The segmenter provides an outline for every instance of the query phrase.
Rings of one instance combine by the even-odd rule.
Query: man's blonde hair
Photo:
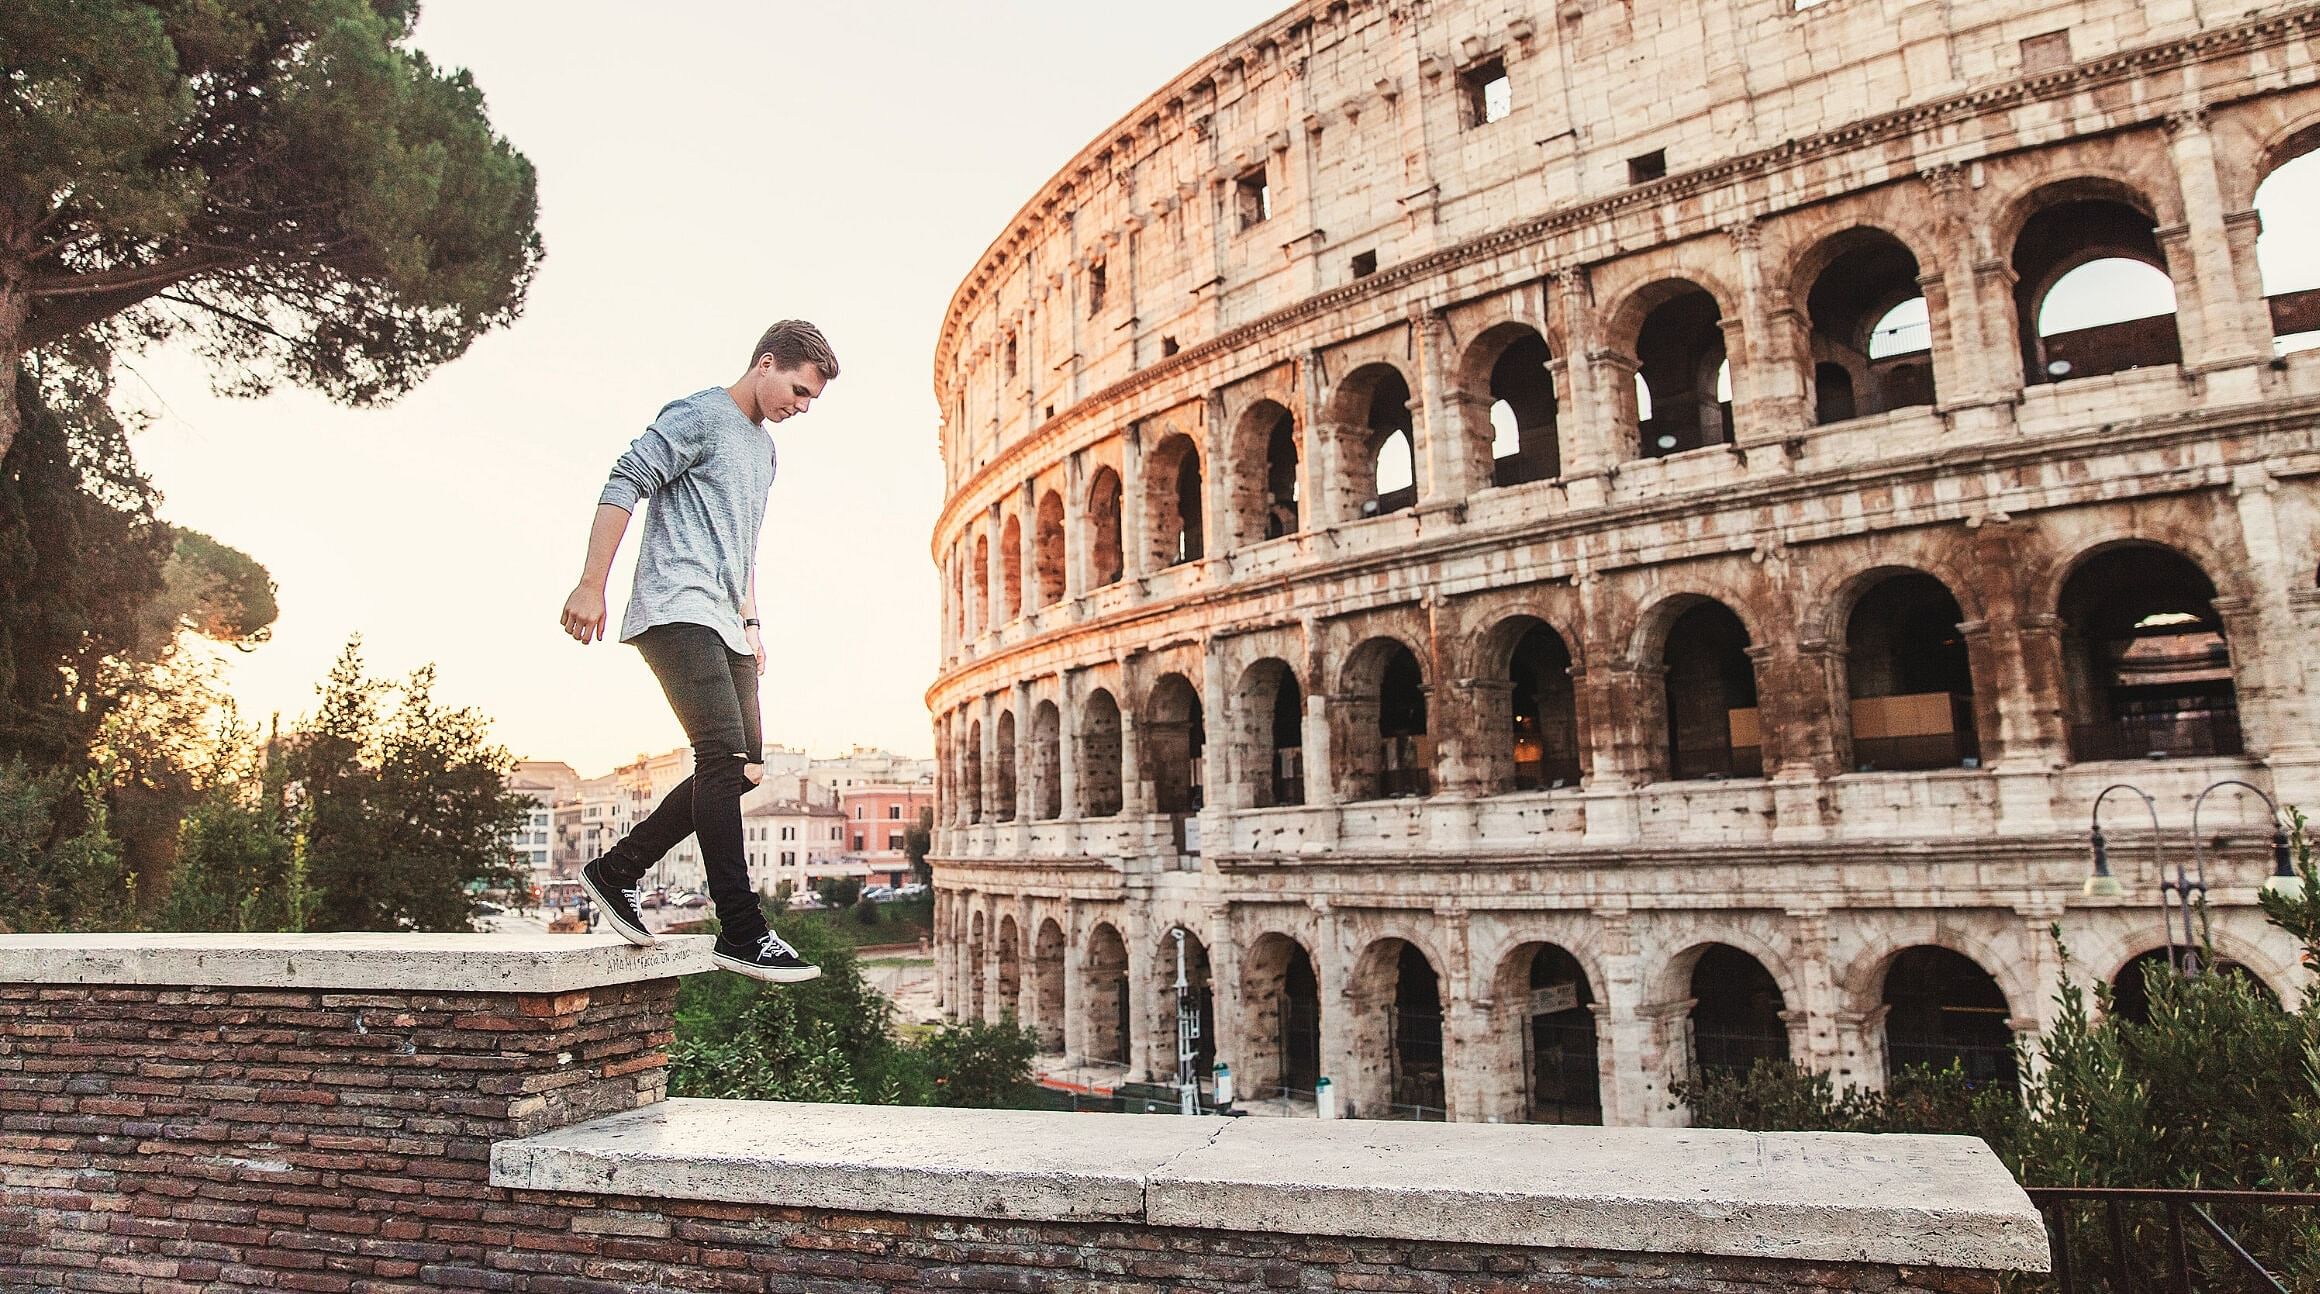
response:
[[[810,361],[819,371],[825,383],[839,376],[839,365],[827,340],[814,324],[803,320],[781,320],[769,327],[756,344],[749,361],[752,367],[764,356],[771,355],[779,368],[790,369]]]

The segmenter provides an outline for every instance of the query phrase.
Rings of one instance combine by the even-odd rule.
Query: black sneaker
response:
[[[754,947],[729,941],[723,934],[719,936],[712,950],[712,959],[715,964],[739,974],[769,982],[793,983],[813,980],[821,975],[821,968],[804,961],[792,946],[768,929],[757,940]]]
[[[630,943],[646,947],[657,946],[657,938],[645,925],[639,903],[643,892],[640,887],[621,889],[602,871],[602,859],[586,864],[582,871],[581,884],[612,928]]]

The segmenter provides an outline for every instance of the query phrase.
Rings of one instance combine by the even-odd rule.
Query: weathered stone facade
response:
[[[1200,62],[1091,144],[1026,206],[953,299],[934,365],[950,494],[933,539],[945,590],[942,674],[929,694],[944,782],[934,855],[946,1009],[1032,1022],[1055,1048],[1153,1075],[1176,1070],[1174,936],[1185,929],[1213,1050],[1259,1095],[1330,1077],[1352,1113],[1636,1123],[1681,1121],[1666,1084],[1690,1065],[1778,1054],[1872,1085],[1898,1062],[1957,1058],[1995,1078],[2009,1037],[2041,1029],[2065,966],[2047,932],[2059,924],[2079,974],[2111,977],[2162,944],[2160,863],[2190,862],[2193,797],[2222,777],[2319,805],[2320,351],[2275,356],[2274,336],[2313,327],[2313,293],[2266,295],[2255,256],[2257,185],[2320,140],[2320,6],[2274,4],[1675,0],[1650,5],[1338,2],[1301,4]],[[2217,950],[2287,996],[2309,981],[2252,901],[2270,866],[2260,802],[2224,793],[2201,816]],[[2175,312],[2078,332],[2041,328],[2045,297],[2074,268],[2108,258],[2162,270]],[[2089,809],[2121,780],[2152,795],[2163,832],[2123,793],[2103,816],[2125,897],[2084,897]]]

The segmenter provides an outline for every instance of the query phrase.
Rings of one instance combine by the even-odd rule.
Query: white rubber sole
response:
[[[605,924],[631,944],[640,947],[656,947],[658,942],[657,937],[642,927],[632,927],[621,917],[619,905],[598,890],[584,868],[579,879],[582,887],[594,901]]]
[[[792,969],[762,967],[753,963],[712,951],[712,962],[719,967],[750,978],[773,983],[799,983],[819,978],[823,971],[817,966],[808,966]]]

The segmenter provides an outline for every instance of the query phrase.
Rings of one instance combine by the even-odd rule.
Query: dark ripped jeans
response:
[[[694,774],[671,790],[654,811],[602,857],[606,869],[624,888],[633,886],[687,835],[697,836],[711,896],[726,939],[753,946],[767,926],[747,872],[740,801],[751,786],[744,769],[762,761],[758,677],[754,657],[731,653],[716,630],[690,622],[655,626],[632,640],[656,676],[696,755]]]

